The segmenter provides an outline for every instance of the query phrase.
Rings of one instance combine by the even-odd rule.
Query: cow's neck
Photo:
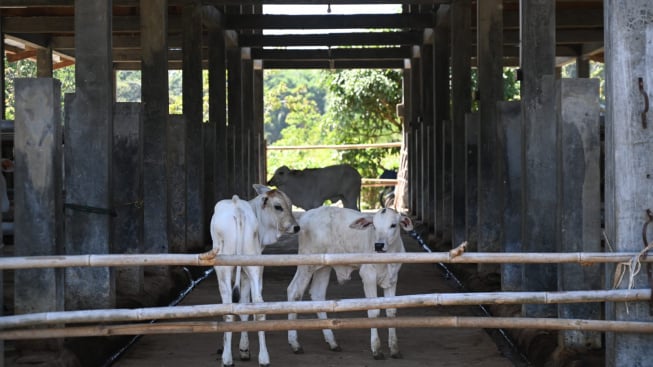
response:
[[[254,212],[257,219],[258,225],[258,229],[260,241],[262,246],[268,245],[276,242],[278,237],[278,230],[276,223],[265,216],[262,206],[263,195],[259,195],[251,200],[249,202]]]

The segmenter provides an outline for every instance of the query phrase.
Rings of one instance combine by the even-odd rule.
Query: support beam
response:
[[[523,138],[522,142],[523,160],[523,174],[522,178],[523,196],[522,226],[523,252],[555,252],[557,248],[555,234],[557,232],[555,215],[557,207],[556,198],[557,189],[555,149],[557,140],[556,132],[554,99],[555,51],[555,3],[548,0],[521,0],[520,5],[522,20],[521,68],[523,76],[521,91],[523,122]],[[557,289],[557,267],[551,263],[524,267],[523,284],[525,291],[535,290],[544,291]],[[558,314],[555,305],[523,305],[522,312],[524,316],[535,317],[553,317]]]
[[[111,1],[101,2],[77,2],[75,8],[75,19],[77,58],[75,73],[76,92],[67,110],[68,119],[64,127],[65,160],[66,244],[66,254],[110,254],[112,201],[111,194],[111,172],[113,125],[113,74],[111,54],[112,8]],[[115,281],[113,269],[104,267],[91,269],[77,268],[66,268],[66,309],[73,310],[80,309],[115,308]]]
[[[606,155],[605,190],[605,232],[614,252],[639,251],[644,247],[640,230],[647,219],[646,214],[653,201],[653,193],[650,189],[651,172],[653,172],[653,161],[647,157],[653,146],[651,135],[653,120],[650,112],[643,115],[645,98],[653,98],[653,17],[648,0],[631,0],[625,1],[605,0],[606,36],[606,98],[607,104],[605,130]],[[630,334],[606,333],[606,367],[648,365],[653,357],[653,334]],[[650,302],[606,303],[605,315],[608,320],[624,320],[653,321]],[[606,287],[612,287],[614,276],[614,266],[606,266]],[[635,277],[634,288],[650,288],[646,276]],[[623,281],[617,288],[627,288]],[[648,242],[652,239],[649,227]]]

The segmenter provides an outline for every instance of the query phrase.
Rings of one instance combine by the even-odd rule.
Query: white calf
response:
[[[249,201],[240,200],[235,194],[232,199],[220,201],[216,204],[210,226],[213,248],[210,252],[202,255],[205,259],[216,255],[261,255],[264,246],[275,242],[284,233],[297,233],[300,228],[292,214],[292,204],[288,197],[280,190],[272,190],[262,185],[253,185],[259,196]],[[222,303],[249,302],[251,297],[253,302],[263,302],[262,293],[262,284],[263,266],[243,266],[244,273],[241,279],[241,266],[215,266]],[[233,366],[231,347],[232,332],[224,332],[222,362],[224,366]],[[259,339],[259,365],[264,366],[269,365],[269,357],[266,345],[264,332],[260,331],[258,335]],[[246,331],[241,336],[239,347],[241,360],[249,360],[249,341]],[[234,315],[226,315],[224,321],[233,322]],[[265,315],[255,315],[257,320],[265,320]],[[247,321],[248,315],[242,315],[240,320]]]
[[[405,251],[400,234],[400,227],[407,231],[413,230],[412,221],[406,216],[398,213],[391,209],[383,209],[372,215],[345,208],[329,207],[321,207],[307,211],[300,219],[301,230],[299,234],[298,254],[330,253],[361,253],[386,252],[400,253]],[[395,295],[399,269],[402,264],[364,264],[362,265],[343,265],[333,266],[340,284],[349,279],[352,271],[358,268],[363,284],[366,298],[377,297],[377,285],[382,288],[387,298]],[[288,301],[300,301],[309,283],[311,300],[324,300],[332,267],[317,265],[299,265],[287,291]],[[383,359],[384,355],[380,350],[381,344],[377,329],[373,328],[371,332],[371,349],[374,359]],[[395,329],[390,327],[388,341],[392,358],[401,358]],[[288,341],[294,353],[304,353],[295,330],[288,330]],[[325,329],[323,334],[331,350],[336,351],[340,350],[331,330]],[[373,318],[378,317],[380,310],[368,310],[368,317]],[[396,316],[396,309],[386,309],[386,317]],[[326,312],[318,313],[319,318],[326,319]],[[292,320],[298,316],[292,313],[287,317]]]

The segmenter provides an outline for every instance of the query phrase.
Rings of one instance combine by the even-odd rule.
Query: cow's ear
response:
[[[350,224],[349,227],[353,229],[358,229],[362,230],[368,228],[372,228],[374,227],[373,222],[370,217],[360,217]]]
[[[409,231],[413,230],[413,223],[411,219],[407,216],[402,214],[401,216],[400,223],[401,228],[408,232]]]
[[[254,189],[257,193],[259,195],[263,194],[271,190],[270,188],[264,185],[258,184],[253,184],[253,187]]]
[[[262,208],[265,208],[268,202],[269,199],[266,195],[263,199],[262,204]]]

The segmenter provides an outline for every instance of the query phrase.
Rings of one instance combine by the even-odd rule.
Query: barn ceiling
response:
[[[270,0],[168,0],[168,39],[170,68],[181,68],[182,12],[185,5],[200,3],[207,15],[221,13],[220,18],[206,17],[207,25],[224,27],[232,41],[238,38],[238,46],[250,48],[251,58],[263,60],[265,67],[359,67],[364,65],[401,67],[404,59],[410,57],[412,46],[421,44],[433,28],[448,23],[449,0],[422,0],[402,1],[404,12],[400,14],[327,14],[328,4],[364,4],[372,6],[388,3],[382,0]],[[75,54],[74,37],[74,0],[0,0],[0,11],[5,38],[5,51],[9,61],[35,57],[37,48],[51,47],[54,54],[54,68],[66,66],[74,63]],[[582,56],[601,60],[603,47],[603,0],[556,0],[556,54],[561,61]],[[116,69],[140,69],[140,23],[139,0],[113,0],[113,58]],[[504,5],[504,56],[506,65],[515,65],[519,60],[519,0],[505,0]],[[262,4],[284,5],[290,9],[299,4],[324,5],[324,14],[308,15],[261,14]],[[267,34],[272,30],[299,30],[309,33],[303,34]],[[472,32],[476,31],[476,1],[472,1]],[[358,29],[345,33],[337,33],[343,29]],[[470,46],[475,51],[476,46],[474,41]]]

